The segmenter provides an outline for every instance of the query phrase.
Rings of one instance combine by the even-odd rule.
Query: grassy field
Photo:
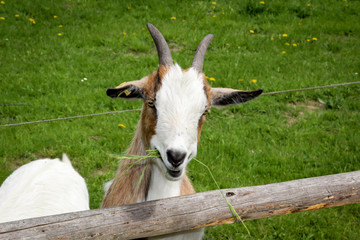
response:
[[[141,103],[110,99],[105,95],[106,88],[116,86],[122,82],[139,79],[156,69],[158,62],[153,42],[146,28],[146,23],[152,23],[161,31],[169,43],[175,61],[185,68],[189,67],[198,44],[205,35],[211,33],[216,35],[205,57],[204,71],[214,87],[229,87],[247,90],[261,88],[266,92],[358,81],[360,69],[360,1],[342,0],[307,1],[152,1],[92,1],[78,0],[40,1],[16,1],[4,0],[0,5],[0,124],[14,123],[127,109],[139,108]],[[212,109],[205,124],[199,149],[198,158],[208,165],[222,188],[249,186],[352,171],[360,169],[360,86],[353,86],[261,97],[244,105],[221,109]],[[114,176],[118,162],[110,154],[124,152],[132,138],[139,116],[139,112],[103,116],[13,127],[0,127],[0,184],[16,168],[32,160],[45,157],[56,158],[67,152],[75,167],[87,182],[91,199],[91,208],[99,208],[103,194],[102,185]],[[205,239],[360,239],[360,205],[353,205],[245,222],[252,235],[250,237],[241,224],[208,228]],[[191,162],[188,172],[198,192],[212,190],[217,187],[204,168],[196,162]],[[10,104],[25,104],[18,107]]]

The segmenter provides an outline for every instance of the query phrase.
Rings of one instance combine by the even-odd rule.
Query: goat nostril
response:
[[[175,167],[177,167],[181,165],[183,163],[186,156],[186,152],[179,151],[171,149],[166,151],[168,161]]]

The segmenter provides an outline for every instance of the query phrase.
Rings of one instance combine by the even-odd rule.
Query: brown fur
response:
[[[141,162],[135,164],[133,162],[137,160],[127,159],[121,161],[113,182],[103,200],[102,207],[106,207],[119,206],[127,204],[145,201],[149,185],[151,174],[151,160],[147,159]],[[150,146],[150,139],[155,134],[156,120],[156,114],[153,109],[148,106],[145,99],[143,106],[140,120],[133,140],[129,148],[125,154],[142,156],[146,155],[146,151]],[[159,85],[158,70],[148,76],[146,84],[143,86],[143,90],[147,98],[151,100],[155,98],[155,91]],[[143,178],[137,191],[136,190],[139,180],[143,171],[145,171]],[[134,167],[129,168],[133,163]]]
[[[180,195],[185,195],[194,194],[196,192],[194,188],[191,183],[191,182],[186,174],[185,174],[182,180],[182,183],[180,189]]]
[[[206,81],[205,74],[201,73],[203,78],[204,90],[208,100],[207,107],[209,110],[211,106],[211,88],[210,84]],[[198,137],[197,135],[198,144],[200,143],[200,139],[202,130],[202,127],[206,119],[206,114],[202,116],[201,117],[199,121],[198,128]]]
[[[145,160],[139,163],[136,163],[133,167],[129,168],[135,160],[127,160],[129,159],[121,161],[117,172],[113,182],[108,191],[102,203],[102,207],[106,207],[119,206],[132,203],[135,203],[139,201],[145,201],[146,197],[146,193],[148,189],[150,180],[151,172],[151,167],[150,160]],[[129,148],[126,153],[133,155],[139,155],[141,156],[146,155],[145,147],[141,139],[141,134],[138,128],[134,138]],[[146,166],[146,170],[137,192],[136,190],[138,182],[143,171]]]

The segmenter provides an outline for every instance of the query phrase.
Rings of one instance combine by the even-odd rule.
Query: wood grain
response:
[[[179,197],[123,206],[119,207],[93,210],[17,221],[0,224],[0,239],[89,239],[93,238],[102,239],[126,239],[139,238],[160,235],[217,225],[234,223],[234,220],[226,202],[218,190]],[[258,186],[222,190],[243,220],[249,220],[331,207],[351,204],[360,203],[360,171],[297,180]]]

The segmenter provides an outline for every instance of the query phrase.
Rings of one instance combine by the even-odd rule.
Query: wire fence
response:
[[[97,116],[114,114],[119,113],[131,112],[135,111],[139,111],[142,109],[131,109],[127,110],[115,111],[110,112],[100,113],[90,114],[84,115],[74,116],[59,118],[52,119],[42,120],[27,122],[17,123],[0,125],[0,127],[6,127],[24,125],[38,123],[50,122],[64,120],[75,119],[89,117]]]
[[[65,120],[76,119],[81,118],[98,116],[114,114],[130,112],[139,111],[141,111],[141,109],[128,109],[130,110],[125,110],[108,112],[91,114],[84,115],[74,116],[59,118],[43,120],[34,121],[28,122],[16,123],[0,125],[0,127],[7,127],[24,125],[49,122]],[[260,96],[266,96],[280,94],[295,92],[308,91],[314,90],[321,89],[331,88],[344,86],[355,85],[360,84],[360,81],[356,82],[353,82],[336,84],[321,86],[306,88],[285,90],[272,92],[264,93]],[[29,106],[29,104],[0,104],[0,106]]]
[[[333,85],[320,86],[307,88],[297,89],[287,90],[272,92],[267,93],[263,93],[261,96],[273,95],[286,93],[295,92],[307,91],[321,89],[337,87],[353,85],[360,84],[360,82],[349,82],[349,83],[331,84]]]

